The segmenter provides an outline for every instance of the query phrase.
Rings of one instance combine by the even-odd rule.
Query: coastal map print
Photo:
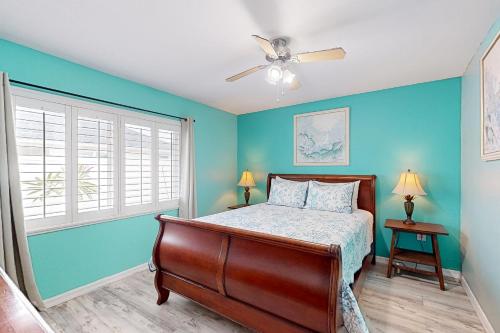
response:
[[[294,115],[295,136],[294,141],[295,145],[294,150],[294,165],[349,165],[349,108],[339,108],[339,109]]]
[[[482,62],[482,150],[481,155],[484,160],[500,159],[500,49],[499,34],[483,57]]]

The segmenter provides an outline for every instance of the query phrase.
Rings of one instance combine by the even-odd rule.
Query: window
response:
[[[159,200],[160,204],[165,203],[171,200],[179,198],[180,168],[180,143],[179,132],[172,129],[159,128],[158,131],[158,186]]]
[[[76,143],[76,153],[77,167],[74,172],[74,176],[77,188],[76,195],[76,211],[79,219],[82,220],[96,216],[114,215],[117,211],[116,196],[115,194],[117,181],[115,180],[116,168],[115,154],[116,146],[116,117],[110,114],[78,108],[76,111],[76,132],[74,136]]]
[[[162,210],[178,208],[180,168],[180,123],[172,120],[80,101],[14,87],[14,101],[16,108],[16,131],[22,196],[25,218],[28,232],[34,232],[86,223],[91,223]]]
[[[127,118],[122,118],[123,126],[123,169],[124,189],[123,193],[124,211],[131,213],[150,211],[155,204],[160,209],[170,209],[178,207],[180,170],[180,128],[179,123],[165,122],[153,122],[142,119]]]
[[[152,124],[146,125],[143,121],[140,126],[136,120],[133,124],[129,119],[124,125],[124,177],[125,181],[124,202],[125,207],[135,206],[139,206],[139,210],[143,210],[149,208],[153,201],[152,175]]]
[[[53,223],[61,220],[67,213],[67,186],[66,167],[67,157],[66,134],[66,107],[60,104],[47,102],[39,100],[18,97],[15,99],[16,105],[16,131],[21,190],[23,201],[25,220],[34,225],[42,219],[46,219],[48,223]]]

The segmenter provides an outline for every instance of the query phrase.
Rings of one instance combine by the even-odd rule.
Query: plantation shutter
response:
[[[35,222],[40,219],[44,219],[48,222],[63,218],[67,213],[68,201],[67,178],[66,174],[67,166],[67,114],[65,105],[34,99],[15,96],[16,135],[20,176],[20,181],[25,220]]]
[[[124,204],[125,208],[137,205],[136,209],[128,209],[140,211],[152,207],[153,200],[152,173],[152,133],[152,123],[126,119],[124,126],[124,187]]]
[[[101,214],[108,212],[112,213],[116,211],[116,191],[115,166],[116,146],[115,142],[116,132],[115,127],[116,121],[114,117],[102,112],[94,112],[83,109],[77,109],[76,132],[76,144],[77,166],[74,172],[74,179],[76,179],[76,202],[78,214],[94,212]]]
[[[180,127],[172,127],[168,128],[158,128],[158,192],[160,207],[168,207],[178,203],[179,195],[180,167]]]
[[[28,90],[16,88],[13,95],[16,119],[16,132],[22,199],[27,230],[32,233],[133,216],[177,209],[179,205],[180,175],[180,122],[160,117],[154,117],[129,111]]]

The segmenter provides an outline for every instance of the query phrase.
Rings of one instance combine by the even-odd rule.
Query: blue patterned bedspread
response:
[[[354,275],[361,267],[363,258],[369,253],[373,239],[372,231],[373,217],[371,213],[363,210],[356,210],[352,214],[336,213],[332,212],[272,205],[265,203],[198,218],[197,220],[210,223],[291,238],[325,245],[336,244],[341,245],[342,255],[343,290],[342,296],[344,324],[349,333],[368,332],[362,316],[349,284],[354,281]]]

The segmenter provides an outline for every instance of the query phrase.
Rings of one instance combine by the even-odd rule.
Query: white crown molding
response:
[[[461,283],[472,304],[472,305],[478,316],[483,325],[484,328],[487,333],[495,333],[495,331],[484,312],[483,311],[477,299],[471,289],[469,285],[464,276],[462,276],[461,281]]]
[[[49,308],[60,304],[70,300],[76,297],[84,295],[110,283],[118,281],[138,272],[145,271],[148,267],[147,262],[118,273],[98,280],[77,288],[71,290],[53,297],[44,300],[43,303],[46,308]]]

